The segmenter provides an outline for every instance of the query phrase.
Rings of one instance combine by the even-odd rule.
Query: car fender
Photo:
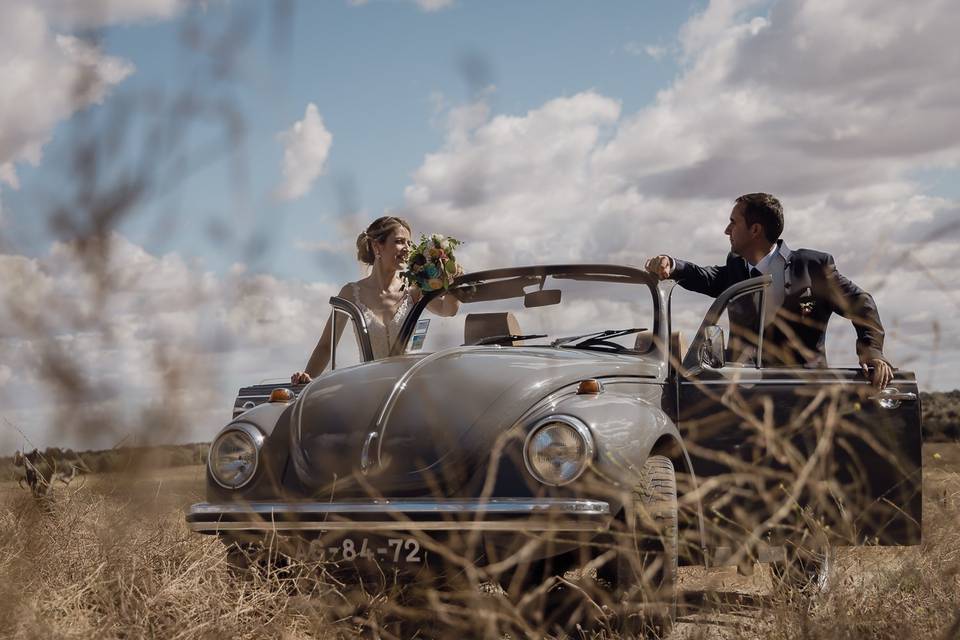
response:
[[[560,400],[547,415],[554,414],[570,415],[585,423],[593,436],[595,447],[593,469],[608,481],[629,489],[636,485],[643,465],[658,441],[668,435],[680,441],[680,435],[672,421],[660,407],[629,389],[618,390],[615,385],[609,385],[600,395],[573,395]]]
[[[218,432],[217,437],[232,426],[238,423],[245,423],[254,425],[263,432],[264,436],[269,437],[272,433],[284,411],[293,403],[291,402],[266,402],[243,412],[232,420]]]
[[[246,500],[270,498],[286,494],[282,481],[283,469],[288,457],[288,449],[284,426],[289,424],[292,403],[278,402],[272,402],[259,405],[244,412],[231,421],[220,430],[214,440],[227,430],[239,424],[253,425],[264,434],[264,442],[260,452],[258,468],[250,483],[237,490],[224,489],[211,480],[207,484],[207,496],[209,500]],[[277,436],[271,437],[278,428]],[[208,464],[207,473],[208,477],[210,473]]]
[[[685,486],[687,491],[697,494],[697,481],[692,464],[681,435],[674,422],[660,406],[660,386],[651,384],[607,384],[601,394],[566,396],[550,406],[549,410],[541,413],[539,419],[551,415],[563,414],[577,418],[586,424],[594,439],[595,452],[591,470],[579,482],[581,492],[592,493],[605,490],[613,513],[619,512],[627,495],[639,482],[642,467],[651,455],[662,454],[672,459],[677,472],[687,474],[689,479]],[[688,528],[695,529],[702,550],[705,538],[702,507],[697,497],[690,506]]]

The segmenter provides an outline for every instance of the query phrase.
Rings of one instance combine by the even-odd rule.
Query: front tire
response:
[[[676,615],[679,535],[678,530],[678,503],[675,471],[671,459],[661,455],[655,455],[648,458],[641,472],[640,481],[631,493],[631,502],[625,505],[624,530],[616,550],[615,572],[610,576],[614,597],[619,609],[621,628],[629,631],[653,627],[661,637],[667,634]]]

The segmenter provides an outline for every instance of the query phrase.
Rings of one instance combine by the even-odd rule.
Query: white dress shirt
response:
[[[774,257],[777,253],[779,249],[779,243],[774,243],[768,253],[759,261],[757,265],[753,265],[744,258],[744,262],[746,263],[748,272],[753,268],[756,268],[762,274],[766,275],[771,272],[770,265]]]
[[[768,324],[775,319],[776,311],[782,306],[785,296],[785,262],[780,256],[781,242],[774,243],[769,252],[756,265],[752,265],[744,258],[749,273],[754,267],[763,275],[771,275],[773,280],[765,300],[764,323]]]

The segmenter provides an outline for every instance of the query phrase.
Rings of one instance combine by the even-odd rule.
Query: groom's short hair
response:
[[[784,228],[783,211],[780,201],[771,194],[763,193],[751,193],[737,197],[735,203],[743,205],[742,210],[745,221],[748,227],[754,224],[760,224],[763,228],[765,237],[771,242],[776,242],[780,237]]]

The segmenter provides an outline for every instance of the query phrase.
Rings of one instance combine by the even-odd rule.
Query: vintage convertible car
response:
[[[241,389],[232,419],[214,439],[209,455],[207,502],[191,506],[186,520],[193,531],[221,536],[228,544],[270,537],[305,541],[329,562],[366,563],[409,570],[463,559],[513,589],[524,588],[517,575],[561,572],[579,563],[617,603],[655,601],[674,609],[678,563],[781,559],[830,544],[917,544],[920,536],[920,415],[915,376],[901,370],[882,392],[872,388],[859,369],[767,367],[759,358],[765,322],[758,316],[746,327],[734,308],[762,309],[769,275],[731,287],[712,304],[688,351],[671,329],[671,283],[636,268],[612,265],[555,265],[493,270],[463,275],[449,293],[461,302],[453,317],[434,316],[426,306],[437,293],[425,295],[407,316],[389,357],[373,361],[363,313],[347,299],[331,298],[332,319],[345,333],[331,355],[332,368],[302,388],[265,384]]]

